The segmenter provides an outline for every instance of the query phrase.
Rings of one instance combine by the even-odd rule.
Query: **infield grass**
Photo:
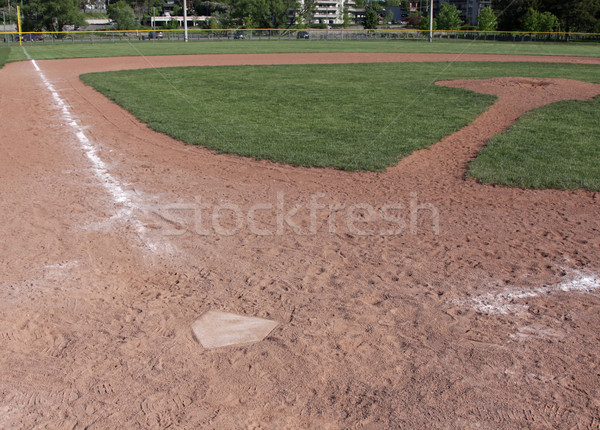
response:
[[[433,43],[410,40],[239,40],[203,41],[185,43],[170,41],[150,41],[130,43],[126,42],[79,43],[71,44],[64,42],[53,45],[46,42],[30,42],[23,45],[31,57],[38,60],[49,59],[119,56],[137,56],[199,54],[277,53],[340,52],[387,52],[410,53],[450,53],[532,55],[596,56],[600,56],[600,44],[587,42],[583,43],[563,43],[507,42],[456,40],[437,40]],[[27,59],[22,49],[13,49],[8,61],[19,61]]]
[[[502,63],[390,63],[380,64],[305,65],[299,66],[246,66],[175,68],[84,74],[82,79],[131,112],[154,129],[190,144],[197,144],[223,152],[303,166],[332,167],[347,170],[382,170],[418,149],[426,147],[468,124],[494,101],[494,97],[463,90],[431,85],[436,80],[506,76],[541,77],[562,77],[594,82],[600,81],[599,66],[562,64]],[[590,122],[579,124],[580,132],[594,133]],[[547,124],[539,120],[536,127],[547,128]],[[560,114],[554,121],[563,122]]]
[[[578,189],[583,188],[600,192],[600,134],[598,125],[600,121],[600,97],[590,101],[565,101],[542,107],[521,117],[514,126],[506,132],[491,139],[487,146],[481,150],[477,158],[469,164],[469,175],[485,183],[532,188]]]

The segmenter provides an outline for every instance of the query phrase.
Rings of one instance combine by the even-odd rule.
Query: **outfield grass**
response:
[[[464,90],[433,86],[435,80],[466,78],[484,78],[497,76],[560,77],[599,82],[598,66],[561,64],[502,63],[391,63],[328,65],[176,68],[98,73],[83,75],[82,79],[131,112],[154,129],[190,144],[202,145],[219,151],[302,166],[333,167],[346,170],[382,170],[418,149],[426,147],[468,124],[494,101],[494,97]]]
[[[11,48],[4,47],[0,47],[0,69],[1,69],[8,59],[11,51]]]
[[[422,41],[400,40],[288,40],[223,40],[221,41],[196,41],[188,43],[164,41],[126,43],[83,43],[71,44],[64,42],[57,44],[26,43],[24,47],[34,59],[82,58],[88,57],[195,54],[272,53],[335,52],[388,52],[411,53],[460,53],[483,54],[544,55],[585,56],[600,56],[600,43],[551,43],[474,41],[462,40],[437,40],[433,43]],[[27,59],[23,49],[13,49],[8,61],[18,61]]]
[[[491,139],[487,147],[482,150],[477,158],[469,164],[469,175],[485,183],[531,188],[584,189],[600,191],[600,135],[598,131],[598,122],[600,118],[600,97],[590,101],[565,101],[542,107],[525,115],[508,131]]]

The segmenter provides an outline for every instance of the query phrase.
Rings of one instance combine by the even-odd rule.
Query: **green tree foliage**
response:
[[[179,22],[174,18],[171,18],[164,26],[165,29],[176,29],[180,28]]]
[[[307,24],[311,23],[316,12],[317,8],[317,4],[316,0],[304,0],[303,4],[298,6],[298,21],[302,24]]]
[[[374,8],[372,7],[368,7],[365,12],[365,16],[364,27],[366,29],[376,29],[378,25],[379,18],[378,14]]]
[[[554,15],[558,20],[558,24],[561,31],[594,32],[600,21],[600,0],[595,0],[492,0],[492,6],[498,15],[499,29],[510,31],[523,29],[526,17],[530,8],[532,8],[542,13],[548,12]],[[546,28],[553,23],[549,21]],[[547,20],[551,20],[549,16]]]
[[[478,21],[477,29],[481,31],[493,31],[497,29],[498,25],[497,18],[493,10],[489,7],[484,7],[479,14],[477,19]]]
[[[211,16],[217,13],[223,14],[229,12],[230,6],[225,3],[209,1],[192,1],[192,7],[195,13],[200,16]]]
[[[522,23],[520,29],[533,32],[539,31],[539,12],[532,8],[529,8],[527,12],[523,18]]]
[[[410,2],[407,0],[385,0],[383,4],[387,7],[399,6],[402,10],[409,10],[410,8]]]
[[[66,26],[80,26],[85,25],[85,20],[83,15],[79,10],[79,4],[78,0],[32,0],[22,6],[23,28],[26,31],[44,30],[53,31],[63,31]]]
[[[462,22],[460,18],[460,12],[455,5],[449,3],[443,2],[437,17],[437,24],[440,29],[447,30],[457,30],[461,28]]]
[[[558,17],[549,12],[540,13],[538,21],[539,25],[539,31],[544,32],[552,32],[558,29],[559,25]]]
[[[420,28],[421,24],[423,20],[423,16],[419,13],[417,12],[414,12],[410,13],[407,19],[408,25],[409,27],[416,28]]]
[[[242,18],[241,25],[242,28],[246,28],[251,29],[256,27],[256,25],[253,20],[251,16],[247,16]]]
[[[498,29],[504,31],[512,31],[520,29],[525,15],[530,7],[536,9],[538,0],[492,0],[492,7],[497,14],[498,18]]]
[[[0,0],[0,12],[4,12],[4,18],[7,24],[8,23],[12,23],[16,22],[17,18],[16,13],[16,8],[12,1],[10,9],[8,7],[8,0]]]
[[[349,7],[347,6],[345,6],[343,12],[343,27],[345,28],[351,25],[352,21],[351,16],[350,18]]]
[[[163,4],[161,0],[149,0],[148,3],[148,15],[153,16],[160,16],[162,13],[162,4]]]
[[[535,32],[551,32],[557,29],[558,25],[559,25],[558,18],[549,12],[540,12],[531,8],[530,8],[525,16],[523,20],[522,29],[526,31]]]
[[[426,16],[422,18],[421,23],[419,28],[422,30],[429,30],[429,16]],[[433,30],[436,30],[438,27],[437,19],[435,17],[433,20]]]
[[[384,20],[386,24],[394,21],[394,14],[392,10],[390,9],[386,15]]]
[[[288,11],[292,11],[295,17],[299,9],[299,3],[295,0],[232,0],[232,17],[240,24],[244,18],[250,17],[253,22],[262,28],[272,28],[289,27],[293,22],[288,16]]]
[[[133,9],[123,0],[121,0],[116,3],[109,5],[108,10],[108,15],[111,20],[115,21],[115,28],[118,30],[130,30],[138,28],[139,24]]]
[[[551,12],[558,18],[561,29],[566,31],[589,32],[595,32],[600,20],[600,0],[571,0],[567,1],[545,0],[542,3],[543,7],[538,10]]]

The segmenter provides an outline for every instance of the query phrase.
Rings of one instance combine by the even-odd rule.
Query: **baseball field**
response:
[[[600,137],[600,44],[366,41],[324,42],[291,41],[42,45],[0,48],[0,214],[0,340],[0,428],[213,428],[217,429],[564,428],[600,427]],[[269,320],[275,327],[262,338],[213,348],[193,328],[210,311]]]

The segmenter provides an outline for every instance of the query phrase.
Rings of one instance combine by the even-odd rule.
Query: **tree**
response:
[[[116,3],[109,5],[108,10],[108,15],[111,20],[115,21],[115,29],[120,30],[129,30],[136,29],[139,25],[139,24],[133,9],[123,0],[121,0]]]
[[[460,18],[460,12],[455,6],[445,2],[442,4],[439,14],[438,12],[437,23],[440,29],[447,30],[457,30],[461,28],[462,22]]]
[[[523,20],[522,29],[526,31],[535,32],[552,32],[558,27],[559,23],[558,18],[550,12],[544,12],[542,13],[532,8],[530,8],[525,16]]]
[[[386,7],[392,7],[396,6],[400,7],[400,9],[408,11],[409,9],[410,11],[410,2],[407,0],[384,0],[384,3]]]
[[[317,4],[316,0],[305,0],[299,8],[298,14],[299,20],[303,24],[310,24],[312,21],[317,9]]]
[[[536,8],[538,5],[538,0],[492,0],[492,9],[496,12],[498,19],[498,29],[504,31],[513,31],[521,28],[524,17],[529,8]]]
[[[364,27],[366,29],[376,29],[378,25],[379,18],[378,14],[373,7],[368,7],[365,12],[365,16]]]
[[[545,32],[553,32],[558,28],[559,24],[558,18],[550,12],[544,12],[539,14],[538,23],[539,27],[538,31]]]
[[[201,1],[195,0],[192,2],[192,6],[195,13],[200,16],[211,16],[217,12],[222,13],[226,13],[229,9],[229,5],[224,3],[208,1]]]
[[[255,24],[262,28],[273,28],[288,27],[291,23],[288,14],[290,10],[296,17],[299,10],[299,3],[295,0],[232,0],[231,6],[232,8],[231,16],[240,23],[243,18],[250,17]]]
[[[558,10],[554,10],[552,6],[556,4],[555,0],[546,0],[547,5],[544,9],[558,16],[562,28],[568,31],[593,32],[600,21],[600,2],[597,0],[576,0],[570,1],[565,4],[559,6]]]
[[[522,21],[521,29],[527,31],[531,32],[535,32],[539,31],[539,12],[532,8],[529,8]]]
[[[241,27],[244,28],[251,29],[256,27],[256,26],[251,16],[247,16],[243,18],[242,17]]]
[[[23,29],[26,31],[45,30],[52,31],[62,31],[68,26],[73,26],[75,27],[85,25],[85,20],[83,15],[79,10],[79,4],[78,0],[32,0],[23,6],[22,10],[23,22]]]
[[[175,18],[171,18],[164,26],[165,29],[177,29],[181,26],[179,26],[179,22]]]
[[[512,31],[522,29],[529,10],[531,8],[542,13],[548,12],[554,15],[557,19],[561,30],[570,31],[593,32],[600,19],[600,1],[595,0],[492,0],[492,6],[498,17],[499,25],[500,30]],[[528,26],[532,23],[528,21]]]
[[[393,23],[394,19],[394,14],[392,10],[390,9],[386,15],[384,20],[385,20],[386,25],[388,23]]]
[[[344,6],[343,13],[343,26],[344,28],[348,27],[351,23],[351,18],[349,12],[349,8],[348,6]]]
[[[421,21],[420,28],[422,30],[429,30],[429,16],[424,16]],[[435,17],[433,20],[433,30],[436,30],[438,26],[437,24],[437,20]]]
[[[12,23],[17,21],[16,9],[11,2],[11,6],[12,7],[8,8],[8,0],[0,0],[0,11],[4,11],[4,17],[7,23]]]
[[[479,14],[477,19],[478,21],[477,29],[481,31],[493,31],[497,29],[498,25],[497,17],[493,11],[490,7],[484,7]]]
[[[408,26],[414,28],[420,28],[423,18],[423,17],[420,13],[416,12],[411,12],[413,13],[410,13],[407,19]]]
[[[567,1],[561,0],[540,0],[541,7],[538,10],[550,12],[558,18],[561,29],[569,31],[594,32],[597,24],[600,20],[600,1],[596,0],[571,0]]]

